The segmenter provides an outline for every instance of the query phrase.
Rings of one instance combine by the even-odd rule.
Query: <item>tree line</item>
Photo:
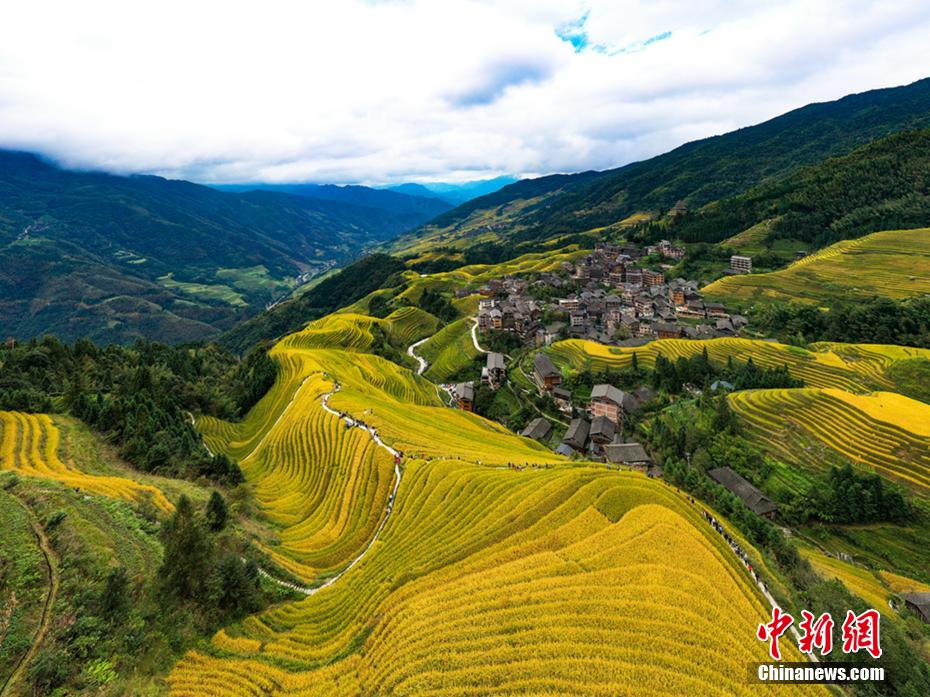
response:
[[[243,481],[238,465],[223,455],[210,456],[191,423],[189,411],[230,419],[241,417],[274,383],[277,367],[262,348],[255,349],[241,360],[214,345],[170,346],[141,340],[130,346],[112,345],[100,348],[85,338],[67,346],[50,336],[0,350],[0,409],[33,412],[64,412],[79,417],[117,447],[121,456],[141,471],[184,477],[205,476],[228,485]]]

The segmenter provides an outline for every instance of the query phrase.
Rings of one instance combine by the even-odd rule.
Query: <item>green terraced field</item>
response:
[[[470,318],[464,318],[451,323],[435,334],[427,341],[418,348],[418,353],[430,364],[424,376],[437,383],[447,382],[449,377],[472,363],[479,353],[474,346],[470,333],[472,324]]]
[[[814,303],[880,296],[897,299],[930,293],[930,229],[877,232],[858,239],[842,241],[795,262],[785,269],[769,273],[724,277],[702,290],[706,297],[723,302],[749,302],[778,300]]]

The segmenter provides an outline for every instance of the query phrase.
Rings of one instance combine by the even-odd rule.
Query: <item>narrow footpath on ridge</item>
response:
[[[13,691],[26,670],[41,648],[51,624],[53,611],[59,588],[60,582],[57,559],[42,525],[31,508],[17,496],[12,496],[26,511],[40,550],[44,558],[48,576],[48,586],[39,623],[29,648],[20,659],[0,689],[0,697],[14,694]]]
[[[384,442],[375,428],[347,414],[336,410],[329,406],[328,399],[341,388],[336,382],[335,387],[321,397],[321,406],[327,412],[338,417],[350,427],[357,427],[367,431],[374,442],[389,453],[394,458],[394,482],[384,515],[372,537],[362,551],[337,574],[329,578],[320,585],[311,587],[295,584],[279,579],[260,567],[257,569],[260,575],[277,584],[308,596],[312,595],[334,584],[366,555],[380,535],[392,513],[395,499],[402,475],[400,465],[401,453]],[[258,445],[244,459],[251,457],[294,403],[299,392],[310,376],[307,376],[295,392],[289,403]]]
[[[708,511],[702,508],[702,514],[706,522],[718,533],[722,536],[729,545],[732,551],[749,572],[757,586],[772,608],[780,607],[757,572],[752,566],[748,557],[736,541]],[[790,630],[795,639],[800,642],[801,636],[796,626],[792,623]],[[815,653],[805,654],[813,662],[820,662]],[[699,502],[689,495],[684,494],[692,504],[700,506]]]

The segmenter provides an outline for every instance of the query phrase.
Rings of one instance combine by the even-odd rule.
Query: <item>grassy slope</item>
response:
[[[0,692],[12,677],[13,672],[24,659],[32,644],[39,625],[49,587],[49,580],[44,557],[34,531],[30,513],[13,494],[0,490],[0,527],[3,531],[3,543],[0,547],[0,625]],[[4,484],[9,484],[9,479],[0,480]]]
[[[880,296],[898,299],[930,292],[930,228],[916,230],[884,231],[854,240],[842,241],[794,263],[785,269],[769,273],[726,277],[712,283],[703,290],[707,297],[725,302],[797,301],[810,303]]]

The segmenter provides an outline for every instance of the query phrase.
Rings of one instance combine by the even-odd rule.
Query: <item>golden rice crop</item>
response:
[[[710,532],[696,508],[669,488],[636,473],[577,467],[515,471],[491,469],[457,461],[410,462],[398,495],[397,512],[370,553],[337,584],[301,602],[272,609],[214,640],[224,659],[196,651],[183,659],[169,678],[173,695],[275,694],[284,695],[381,694],[415,695],[522,694],[751,694],[759,688],[744,683],[745,662],[765,658],[765,646],[751,637],[755,627],[769,612],[720,536]],[[823,694],[818,688],[796,688],[791,694]]]
[[[784,269],[768,273],[725,277],[707,286],[703,291],[707,297],[726,301],[739,300],[784,300],[816,303],[831,299],[882,296],[897,299],[930,292],[930,229],[877,232],[854,240],[844,240],[797,261]]]
[[[298,571],[320,570],[313,560],[327,550],[347,551],[364,538],[365,522],[384,509],[379,487],[361,490],[382,461],[362,430],[346,430],[318,407],[320,396],[339,384],[328,403],[376,428],[383,441],[405,452],[404,471],[392,513],[376,542],[336,583],[303,600],[273,607],[215,635],[211,648],[186,654],[168,679],[173,696],[216,695],[471,694],[750,694],[760,690],[744,683],[745,663],[766,658],[766,646],[753,638],[757,623],[768,617],[768,606],[722,538],[706,525],[698,508],[671,488],[639,474],[570,463],[539,446],[477,416],[441,406],[431,383],[382,358],[357,351],[359,329],[343,324],[342,335],[330,334],[326,348],[285,338],[271,353],[283,368],[277,384],[240,425],[205,421],[215,445],[240,452],[244,471],[269,516],[282,526],[282,541],[271,550]],[[796,687],[791,694],[823,694],[819,688]],[[521,471],[502,466],[508,462],[532,464]]]
[[[860,467],[874,470],[902,482],[922,496],[930,495],[930,434],[926,425],[930,417],[930,406],[893,393],[878,393],[867,396],[854,395],[841,390],[804,388],[744,391],[729,395],[731,405],[755,439],[786,462],[823,471],[832,462],[849,461]],[[819,446],[821,451],[806,449],[807,442]]]
[[[893,388],[894,384],[886,374],[887,369],[896,361],[919,356],[930,358],[930,350],[881,345],[826,343],[811,344],[807,349],[773,342],[742,338],[718,338],[709,340],[663,339],[650,342],[640,347],[615,347],[584,340],[572,339],[556,342],[548,350],[555,363],[577,369],[589,367],[595,370],[629,367],[634,352],[641,367],[651,367],[659,354],[671,360],[699,355],[705,348],[711,361],[722,365],[729,359],[745,362],[750,358],[760,367],[779,367],[786,364],[792,376],[803,380],[808,387],[834,387],[854,392]]]
[[[122,477],[92,475],[65,464],[59,457],[60,432],[47,414],[28,414],[16,412],[0,412],[0,469],[12,470],[24,475],[56,480],[70,486],[94,493],[132,501],[150,500],[160,511],[169,512],[174,508],[161,491],[150,485],[144,485]]]
[[[853,593],[890,618],[897,619],[897,614],[890,611],[888,603],[890,592],[875,573],[869,570],[827,555],[813,548],[803,545],[800,550],[803,557],[809,561],[816,572],[826,579],[835,579],[840,581]]]

